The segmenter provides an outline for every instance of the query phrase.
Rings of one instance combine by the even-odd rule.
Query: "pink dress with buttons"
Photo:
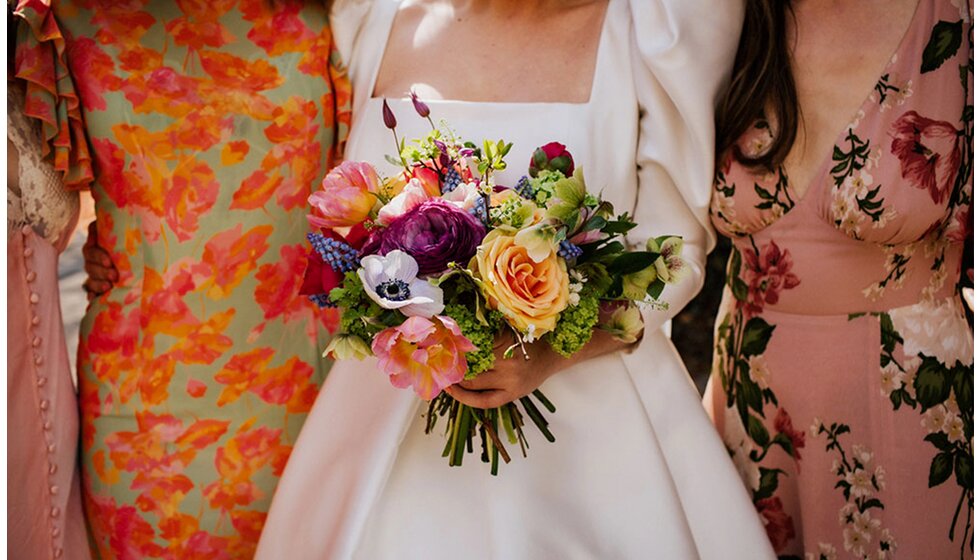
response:
[[[86,560],[90,557],[82,508],[77,460],[79,443],[79,410],[64,338],[58,291],[58,257],[66,246],[78,218],[78,195],[65,188],[65,159],[52,166],[54,149],[45,141],[59,137],[58,157],[65,156],[70,143],[57,134],[57,120],[30,118],[31,100],[48,93],[62,102],[53,104],[68,123],[68,98],[54,86],[48,91],[36,81],[25,89],[25,80],[8,81],[8,154],[14,147],[17,157],[16,181],[8,181],[7,228],[7,557],[19,560],[65,559]],[[34,58],[31,65],[35,69],[44,69],[44,59]],[[73,177],[84,177],[87,173],[75,164]],[[37,26],[51,35],[52,27]],[[47,52],[41,47],[32,54]]]
[[[77,217],[77,197],[73,206],[55,197],[48,198],[51,207],[60,207],[64,222],[36,220],[36,216],[52,214],[36,205],[12,210],[11,204],[21,205],[31,199],[29,189],[62,188],[53,169],[48,172],[20,173],[20,196],[12,196],[8,184],[7,297],[7,429],[8,557],[24,560],[48,558],[88,558],[76,460],[79,442],[77,397],[72,380],[63,331],[58,291],[58,256],[67,243]],[[31,136],[21,128],[30,124],[10,102],[19,96],[10,91],[8,97],[8,137],[17,147],[21,167],[44,163],[28,155],[39,148],[18,141]]]
[[[941,559],[972,557],[973,513],[973,339],[957,290],[965,239],[972,235],[972,73],[972,23],[967,12],[948,0],[922,0],[899,47],[801,198],[794,195],[782,169],[760,174],[729,160],[716,175],[711,215],[716,228],[734,241],[723,300],[717,320],[713,372],[704,400],[781,558],[874,558]],[[771,136],[764,122],[743,137],[743,151],[764,149]]]

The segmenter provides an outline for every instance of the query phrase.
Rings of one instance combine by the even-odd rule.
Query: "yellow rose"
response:
[[[535,339],[555,328],[559,314],[567,307],[569,298],[569,279],[565,263],[553,251],[539,263],[531,259],[526,249],[516,244],[513,233],[494,230],[485,238],[472,262],[471,268],[482,281],[484,293],[491,307],[501,312],[511,324],[531,339]]]

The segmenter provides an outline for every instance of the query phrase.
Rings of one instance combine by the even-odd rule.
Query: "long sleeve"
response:
[[[698,292],[703,284],[706,256],[714,245],[714,234],[708,221],[708,214],[714,158],[714,111],[715,101],[728,75],[736,48],[743,14],[742,3],[733,1],[720,3],[706,0],[660,1],[641,0],[631,2],[633,25],[632,66],[640,113],[637,161],[639,180],[634,216],[639,226],[630,234],[630,241],[636,244],[645,242],[647,238],[670,234],[684,237],[683,257],[692,269],[679,283],[668,285],[661,298],[668,304],[666,309],[644,309],[646,329],[657,328],[678,313]]]

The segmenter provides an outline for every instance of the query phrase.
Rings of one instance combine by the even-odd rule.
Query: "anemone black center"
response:
[[[392,301],[403,301],[409,298],[411,295],[408,284],[404,281],[395,279],[380,283],[376,288],[376,293],[383,298]]]

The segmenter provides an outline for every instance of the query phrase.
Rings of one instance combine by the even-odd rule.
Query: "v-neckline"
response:
[[[812,192],[819,189],[822,180],[834,164],[833,155],[837,146],[849,136],[856,127],[854,123],[873,101],[875,88],[882,75],[891,72],[893,67],[901,60],[919,20],[921,16],[920,12],[931,1],[927,0],[918,0],[916,7],[909,23],[897,45],[882,68],[876,75],[875,82],[860,104],[852,113],[847,125],[838,133],[830,150],[807,183],[807,189],[800,196],[793,188],[793,183],[786,172],[785,165],[781,164],[778,169],[776,175],[785,177],[787,187],[786,191],[791,205],[786,214],[790,212],[798,206],[802,206],[808,199],[813,197]]]

